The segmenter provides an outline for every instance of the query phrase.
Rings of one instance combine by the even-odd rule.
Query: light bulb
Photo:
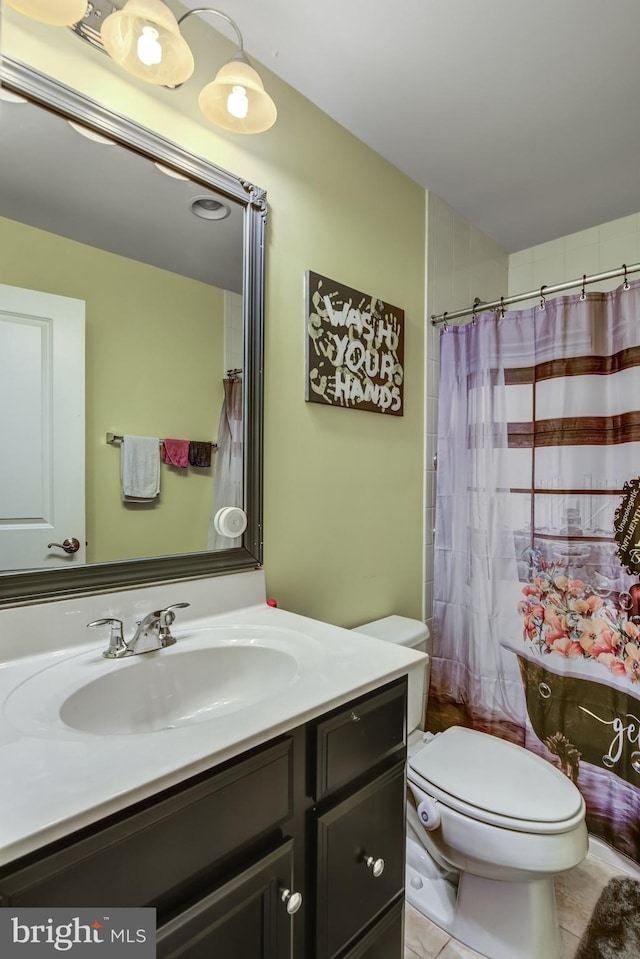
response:
[[[157,30],[150,26],[143,26],[141,34],[137,42],[137,56],[140,61],[147,66],[158,65],[162,59],[162,47],[158,40],[159,34]]]
[[[230,114],[238,119],[243,119],[247,116],[249,104],[245,87],[238,85],[234,85],[227,99],[227,109]]]

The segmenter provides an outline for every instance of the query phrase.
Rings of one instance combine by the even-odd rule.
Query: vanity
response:
[[[157,957],[201,955],[242,956],[248,959],[288,959],[295,941],[294,956],[329,959],[346,948],[348,957],[382,956],[394,959],[401,957],[404,877],[404,681],[396,681],[219,766],[3,868],[0,877],[1,905],[34,906],[155,906],[157,910]]]
[[[0,787],[0,906],[153,906],[157,912],[157,955],[162,959],[211,955],[257,959],[357,959],[401,959],[403,943],[406,717],[406,672],[422,655],[268,606],[262,602],[174,624],[175,646],[118,661],[103,659],[99,642],[8,660],[0,682],[2,708],[0,759],[6,774]],[[236,588],[251,600],[264,596],[263,572],[256,572],[137,591],[145,603],[171,595],[201,608],[205,591],[221,606],[232,603]],[[216,694],[207,705],[198,691],[184,690],[187,667],[179,666],[177,686],[171,687],[172,664],[192,661]],[[81,624],[95,596],[41,608],[58,611],[60,622]],[[9,628],[20,619],[20,609],[0,611],[0,622]],[[226,673],[223,657],[241,650],[234,676]],[[255,684],[248,665],[255,656],[265,684]],[[245,702],[239,694],[246,672],[248,693]],[[179,720],[173,701],[184,698]],[[80,694],[91,690],[86,709]]]

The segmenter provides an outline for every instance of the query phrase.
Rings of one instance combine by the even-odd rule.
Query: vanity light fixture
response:
[[[82,19],[85,15],[88,5],[88,0],[6,0],[8,5],[24,15],[40,22],[52,25],[69,26]]]
[[[199,96],[199,106],[204,115],[214,124],[236,133],[249,134],[264,132],[275,123],[277,112],[274,102],[266,92],[259,74],[251,65],[244,51],[242,35],[236,23],[223,12],[211,7],[194,7],[177,19],[162,0],[127,0],[124,7],[111,13],[103,22],[100,33],[105,50],[124,70],[141,79],[165,86],[176,87],[187,81],[194,71],[194,57],[180,30],[180,25],[193,14],[212,14],[225,20],[236,33],[239,48],[229,62],[222,66],[215,78],[204,87]]]
[[[23,104],[28,102],[26,98],[14,93],[4,87],[0,83],[0,101],[11,103]]]
[[[238,49],[228,62],[221,67],[214,79],[205,85],[199,96],[199,107],[206,118],[219,127],[239,134],[255,134],[268,130],[276,121],[278,110],[244,51],[243,38],[238,26],[228,15],[212,7],[203,6],[188,9],[178,20],[163,0],[126,0],[121,9],[109,0],[7,0],[8,4],[25,15],[42,22],[59,25],[69,25],[80,38],[106,53],[127,73],[147,82],[169,88],[179,87],[192,76],[195,66],[193,54],[181,32],[181,23],[194,14],[212,14],[226,21],[236,33]]]
[[[117,64],[128,73],[138,78],[154,84],[172,87],[180,85],[190,78],[195,66],[192,52],[181,34],[179,24],[172,12],[162,0],[129,0],[121,10],[114,10],[102,23],[100,34],[104,49]]]
[[[67,122],[72,129],[90,141],[104,145],[115,145],[116,141],[103,135],[92,129],[76,121],[68,119]]]
[[[190,178],[158,161],[153,161],[156,168],[165,175],[177,180],[188,181]]]

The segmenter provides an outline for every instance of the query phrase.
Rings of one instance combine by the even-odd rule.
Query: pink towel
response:
[[[162,446],[162,461],[168,464],[185,469],[188,465],[189,440],[173,439],[164,439]]]

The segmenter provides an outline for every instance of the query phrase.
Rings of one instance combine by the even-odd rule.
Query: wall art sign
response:
[[[404,356],[404,311],[385,302],[308,270],[305,275],[306,366],[306,401],[401,416],[403,412]]]

